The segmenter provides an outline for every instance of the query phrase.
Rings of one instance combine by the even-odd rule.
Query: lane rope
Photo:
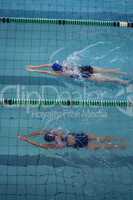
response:
[[[91,106],[114,107],[133,107],[133,102],[130,102],[126,100],[100,100],[96,99],[80,100],[72,100],[66,99],[68,100],[47,99],[20,99],[14,98],[12,99],[0,99],[0,106],[8,105],[9,106],[15,105],[18,106],[25,106],[29,105],[34,106],[55,106],[59,105],[72,106]]]
[[[103,26],[116,27],[133,28],[133,22],[123,21],[113,21],[91,20],[74,19],[56,19],[40,18],[24,18],[8,17],[0,17],[0,22],[5,23],[25,23],[42,24],[51,24],[68,25],[80,25],[97,26]]]

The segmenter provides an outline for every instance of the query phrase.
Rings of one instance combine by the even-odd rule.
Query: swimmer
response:
[[[57,149],[69,147],[76,148],[84,148],[93,150],[104,149],[125,149],[127,146],[127,144],[124,139],[124,142],[119,142],[118,144],[118,138],[110,136],[97,136],[96,134],[92,133],[80,133],[78,134],[70,133],[66,135],[61,131],[61,132],[58,130],[44,130],[42,131],[38,131],[30,133],[32,134],[22,136],[18,134],[18,138],[22,141],[24,141],[37,147],[39,147],[45,149],[49,149],[53,148]],[[33,137],[37,137],[35,136],[39,136],[43,138],[45,142],[49,142],[47,143],[41,144],[30,138]],[[114,141],[116,143],[117,141],[117,144],[113,144],[112,142]],[[119,138],[119,141],[123,140]]]
[[[128,74],[125,72],[121,72],[119,68],[103,68],[87,65],[89,66],[74,67],[64,66],[57,63],[53,63],[55,64],[44,64],[39,66],[35,66],[29,65],[26,71],[39,73],[52,75],[57,76],[65,76],[73,78],[80,78],[80,77],[85,79],[88,80],[100,82],[110,82],[119,84],[123,85],[127,85],[129,82],[118,77],[109,76],[112,75],[124,75]]]

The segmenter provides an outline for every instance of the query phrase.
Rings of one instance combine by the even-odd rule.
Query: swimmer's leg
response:
[[[119,79],[121,78],[116,78],[112,77],[104,76],[100,74],[100,76],[96,74],[93,74],[90,78],[89,76],[89,80],[94,80],[98,82],[108,82],[115,83],[123,85],[127,85],[129,82],[130,81]]]
[[[110,136],[96,136],[96,134],[88,134],[88,138],[89,140],[93,140],[99,142],[110,142],[116,139],[114,138],[116,137]]]
[[[95,67],[94,65],[93,69],[93,73],[109,73],[122,75],[126,75],[128,73],[124,72],[122,72],[121,73],[120,68],[114,68],[116,69],[112,68],[105,68]]]
[[[95,144],[89,143],[87,147],[88,148],[92,150],[105,149],[110,149],[108,150],[113,149],[123,149],[127,148],[127,144]]]
[[[94,133],[88,133],[90,134],[86,134],[88,135],[88,139],[94,141],[101,143],[107,142],[118,141],[116,142],[120,141],[118,142],[124,142],[125,143],[126,142],[127,144],[127,140],[124,138],[119,137],[115,136],[98,136]]]

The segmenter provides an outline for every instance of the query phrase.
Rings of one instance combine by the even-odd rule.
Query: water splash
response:
[[[103,55],[96,55],[95,47],[98,48],[104,46],[105,46],[105,42],[101,41],[94,43],[89,45],[82,49],[78,51],[75,51],[70,54],[62,61],[63,60],[55,61],[57,60],[57,57],[61,57],[59,55],[66,49],[63,47],[59,49],[53,53],[52,54],[49,59],[50,64],[51,63],[56,62],[54,61],[59,62],[63,64],[63,66],[71,67],[75,67],[83,65],[84,61],[89,59],[89,63],[91,63],[93,61],[98,61],[106,58],[113,53],[120,49],[120,47],[118,46],[111,49],[107,51],[103,50],[105,51],[101,54]],[[115,58],[115,59],[112,58],[111,62],[115,62],[115,61],[120,58],[116,57]],[[92,52],[93,50],[94,52],[94,53]]]
[[[105,58],[111,54],[113,52],[119,49],[120,49],[120,47],[116,47],[112,49],[108,51],[109,52],[105,54],[100,56],[95,57],[95,60],[100,60]]]
[[[88,58],[90,53],[90,49],[99,45],[104,44],[104,42],[100,41],[101,42],[97,42],[93,44],[91,44],[82,49],[78,51],[74,51],[72,54],[68,55],[68,57],[63,61],[63,65],[66,66],[72,66],[74,67],[83,65],[81,63],[83,59]]]

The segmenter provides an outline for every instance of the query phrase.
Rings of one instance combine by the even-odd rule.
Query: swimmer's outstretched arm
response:
[[[37,131],[33,131],[33,132],[31,132],[30,134],[27,135],[24,135],[24,137],[30,138],[30,137],[43,136],[48,133],[48,130],[45,129],[45,130],[37,130]],[[57,135],[64,138],[64,133],[57,130]],[[19,133],[17,134],[18,137],[21,137],[21,135]],[[56,129],[55,129],[56,130]],[[23,137],[23,136],[22,136]]]
[[[36,66],[28,65],[28,68],[33,69],[38,69],[46,67],[51,67],[53,65],[51,64],[44,64]]]
[[[51,149],[56,148],[64,148],[64,146],[63,145],[53,144],[41,144],[32,140],[31,140],[26,136],[18,136],[18,138],[22,141],[24,141],[37,147],[44,148],[44,149],[53,148]]]
[[[32,137],[40,136],[41,134],[41,136],[46,134],[48,132],[44,130],[37,130],[39,131],[34,131],[29,134],[24,136],[25,137],[29,138]],[[17,136],[19,137],[20,136],[21,137],[18,133]]]
[[[58,145],[54,144],[41,144],[31,140],[27,138],[26,137],[24,141],[37,147],[48,149],[49,148],[58,148],[56,146]]]
[[[58,72],[54,72],[50,71],[40,70],[29,68],[27,68],[27,71],[31,72],[35,72],[45,74],[57,76],[61,76],[62,74]]]

